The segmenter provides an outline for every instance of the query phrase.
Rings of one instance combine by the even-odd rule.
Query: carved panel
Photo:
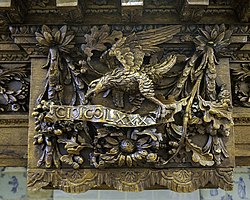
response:
[[[32,38],[36,40],[40,52],[48,57],[32,57],[31,95],[29,129],[29,158],[28,187],[38,189],[50,185],[68,192],[81,192],[104,184],[121,191],[140,191],[156,185],[165,187],[178,192],[190,192],[208,184],[228,190],[232,188],[232,169],[234,165],[233,136],[231,128],[233,124],[230,88],[230,79],[226,78],[229,73],[229,58],[222,58],[231,42],[233,28],[223,25],[197,26],[192,28],[179,25],[157,26],[98,26],[87,27],[49,26],[44,25],[36,30]],[[20,28],[14,27],[15,38],[17,39]]]

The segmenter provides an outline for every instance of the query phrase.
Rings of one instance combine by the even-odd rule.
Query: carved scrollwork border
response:
[[[233,186],[232,179],[233,168],[202,169],[198,169],[192,170],[192,168],[187,169],[181,168],[176,168],[172,169],[157,170],[147,169],[138,169],[132,170],[124,169],[102,170],[91,169],[71,170],[61,170],[29,169],[28,172],[28,187],[32,190],[37,190],[47,186],[52,186],[53,188],[57,188],[69,193],[76,193],[85,192],[93,188],[100,187],[104,184],[119,191],[139,192],[154,186],[161,186],[176,192],[191,192],[196,190],[209,184],[216,185],[222,189],[227,190],[232,190]]]

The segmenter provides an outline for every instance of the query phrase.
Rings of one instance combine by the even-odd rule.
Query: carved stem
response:
[[[185,141],[187,134],[188,121],[189,121],[191,113],[191,107],[196,94],[200,95],[199,94],[199,92],[200,84],[203,76],[203,72],[202,74],[200,74],[191,92],[191,95],[189,99],[186,107],[185,112],[183,119],[183,134],[180,141],[180,144],[176,151],[168,160],[163,163],[163,165],[168,163],[171,159],[175,157],[181,149],[185,143]]]
[[[188,122],[191,116],[191,107],[196,94],[196,92],[199,96],[199,92],[200,84],[203,76],[203,72],[202,74],[200,74],[191,92],[191,95],[189,99],[185,110],[185,114],[183,120],[183,135],[181,139],[181,144],[183,144],[187,134],[187,128]]]

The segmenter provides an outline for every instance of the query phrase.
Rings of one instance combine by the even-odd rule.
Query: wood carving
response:
[[[93,26],[89,33],[85,34],[85,41],[81,46],[81,51],[74,44],[74,33],[66,26],[52,29],[44,25],[41,30],[35,33],[37,42],[41,50],[48,55],[47,62],[43,67],[48,70],[46,78],[45,88],[37,98],[37,103],[32,114],[34,118],[34,142],[40,155],[34,153],[39,169],[29,169],[29,187],[37,189],[51,184],[68,192],[82,192],[104,183],[121,191],[140,191],[154,185],[165,186],[172,190],[180,192],[190,192],[211,182],[215,186],[230,190],[232,186],[231,172],[233,167],[227,143],[233,123],[231,113],[230,93],[227,89],[227,85],[222,81],[218,81],[217,70],[221,50],[230,44],[231,30],[222,25],[209,26],[201,27],[191,40],[190,46],[196,46],[189,57],[171,52],[166,53],[166,44],[171,42],[181,31],[182,27],[178,25],[165,26],[126,34],[112,29],[106,25],[99,27]]]

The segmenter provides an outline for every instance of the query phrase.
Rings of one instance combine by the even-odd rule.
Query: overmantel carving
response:
[[[223,24],[199,27],[197,32],[189,37],[189,51],[186,55],[168,51],[168,47],[181,42],[183,28],[179,25],[170,25],[127,33],[113,29],[107,25],[99,26],[93,26],[80,43],[75,40],[75,33],[66,26],[51,28],[45,25],[35,33],[37,43],[41,51],[47,55],[47,62],[42,66],[47,72],[44,89],[39,96],[35,96],[37,102],[32,113],[34,118],[30,120],[30,136],[34,136],[34,147],[30,142],[30,163],[37,162],[37,167],[32,164],[28,172],[28,186],[36,190],[49,184],[69,192],[82,192],[104,183],[119,190],[126,191],[140,191],[158,184],[179,192],[189,192],[204,186],[210,182],[215,186],[225,189],[231,189],[233,160],[231,149],[226,147],[232,146],[232,135],[230,135],[232,123],[230,94],[226,80],[221,79],[217,70],[220,66],[221,50],[225,51],[230,44],[230,40],[233,30]]]

